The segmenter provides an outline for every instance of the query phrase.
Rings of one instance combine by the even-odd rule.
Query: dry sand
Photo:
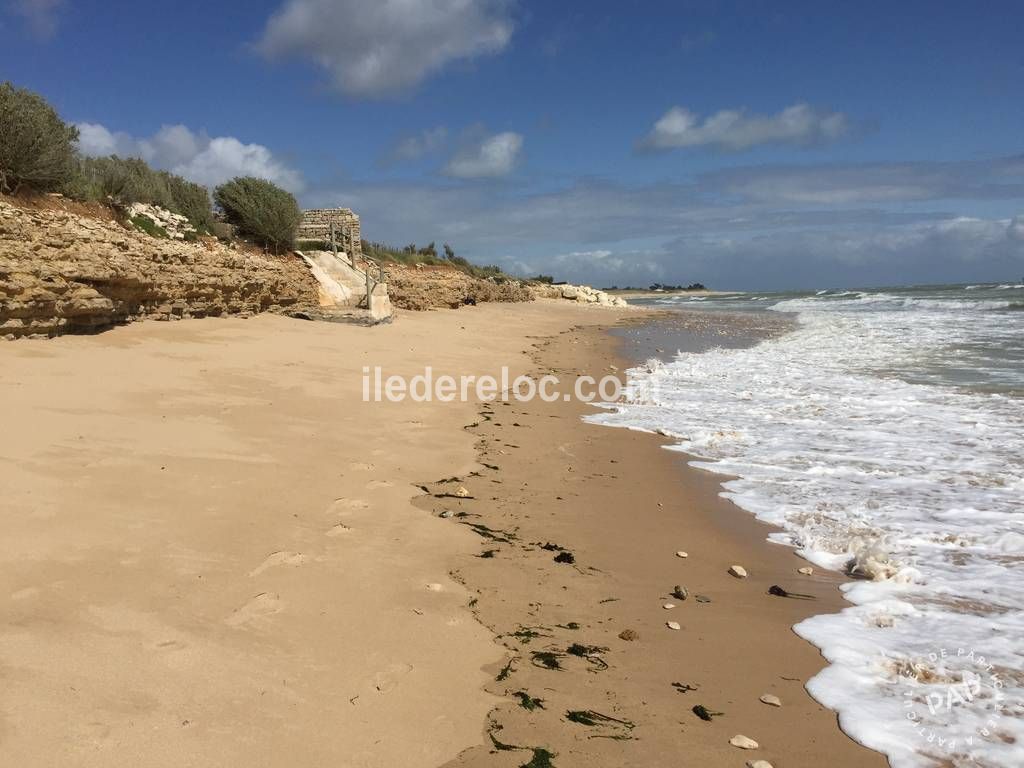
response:
[[[765,596],[771,582],[819,595],[814,610],[839,607],[832,576],[796,579],[797,558],[762,541],[767,530],[716,498],[717,479],[688,470],[650,436],[582,424],[580,404],[362,404],[361,366],[382,365],[388,373],[494,373],[505,363],[516,372],[539,368],[525,353],[531,338],[619,317],[615,311],[541,302],[402,316],[393,326],[366,329],[273,318],[137,324],[97,336],[0,345],[0,527],[0,766],[341,766],[524,765],[535,752],[494,749],[497,744],[549,748],[557,765],[737,765],[756,757],[784,766],[875,766],[883,760],[850,742],[801,686],[822,662],[789,628],[809,610],[806,603]],[[606,366],[608,345],[594,333],[563,334],[542,354],[568,372]],[[609,647],[590,659],[570,655],[556,672],[530,665],[530,652],[564,648],[572,641]],[[419,482],[442,494],[454,475],[477,499],[419,497]],[[624,722],[593,727],[565,721],[567,710],[592,710]],[[692,597],[670,612],[660,607],[675,583],[687,585]],[[515,532],[507,544],[483,538],[464,521]],[[550,542],[572,549],[576,565],[555,564],[553,552],[529,544]],[[726,743],[737,732],[759,740],[763,750],[743,753]],[[506,695],[522,689],[545,703],[530,713]],[[689,711],[696,702],[727,714],[705,724]],[[752,574],[742,582],[724,574],[731,562],[742,562]],[[435,518],[423,508],[460,510],[479,517]],[[528,625],[545,637],[493,639]],[[783,708],[767,707],[757,696],[779,694]],[[503,682],[494,679],[512,656],[516,659]],[[496,415],[469,431],[482,409]],[[640,633],[637,641],[617,639],[624,628]],[[680,694],[673,681],[698,688]]]

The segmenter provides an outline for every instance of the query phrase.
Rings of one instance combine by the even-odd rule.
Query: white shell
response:
[[[741,749],[756,749],[760,746],[757,742],[750,738],[743,735],[736,735],[730,739],[730,744]]]

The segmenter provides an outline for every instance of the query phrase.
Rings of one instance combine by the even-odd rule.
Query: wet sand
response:
[[[508,649],[505,660],[490,667],[489,691],[506,699],[488,718],[486,745],[465,752],[451,766],[554,766],[740,766],[749,760],[768,760],[774,766],[884,767],[884,758],[854,743],[838,729],[835,715],[812,700],[802,686],[824,664],[817,650],[796,636],[790,627],[810,614],[841,609],[838,574],[819,572],[809,577],[796,572],[807,564],[788,549],[765,542],[770,529],[719,496],[721,477],[687,467],[682,454],[663,450],[664,440],[654,435],[587,424],[580,417],[594,409],[578,403],[534,402],[485,405],[469,431],[477,438],[480,474],[458,479],[475,498],[464,500],[446,496],[454,483],[435,484],[419,503],[455,528],[470,527],[479,535],[478,552],[460,557],[452,575],[473,593],[472,610]],[[556,372],[564,376],[622,371],[628,363],[603,330],[572,330],[538,345],[534,373]],[[629,322],[627,330],[643,342],[663,340],[660,330]],[[773,584],[816,597],[811,601],[772,597],[767,590]],[[728,743],[737,734],[756,740],[761,748],[747,752]],[[741,581],[727,573],[732,564],[741,564],[750,575]],[[708,723],[693,713],[698,705],[717,713]],[[677,584],[690,592],[686,601],[669,595]],[[764,693],[779,697],[781,708],[761,703]],[[669,620],[682,625],[678,632],[667,627]]]

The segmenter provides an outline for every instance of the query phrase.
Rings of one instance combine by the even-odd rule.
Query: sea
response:
[[[794,627],[796,632],[819,648],[829,665],[807,684],[811,696],[838,713],[842,729],[857,741],[886,755],[894,768],[937,766],[1024,767],[1024,283],[702,295],[666,294],[630,302],[698,314],[713,328],[715,317],[786,318],[788,331],[765,334],[753,344],[708,344],[656,357],[630,370],[626,397],[590,419],[606,425],[661,432],[697,467],[726,475],[722,495],[778,529],[770,540],[796,549],[810,564],[847,573],[852,579],[842,587],[849,606],[839,613],[815,616]]]

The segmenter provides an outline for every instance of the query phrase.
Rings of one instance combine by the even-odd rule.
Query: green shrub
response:
[[[50,105],[39,95],[6,82],[0,85],[0,191],[13,194],[23,188],[39,191],[49,191],[59,189],[72,177],[78,129],[71,125],[64,123]]]
[[[200,232],[208,232],[213,224],[211,202],[206,188],[164,171],[155,171],[141,158],[121,158],[113,155],[106,157],[85,157],[78,159],[74,176],[64,189],[68,196],[81,200],[104,201],[111,199],[123,206],[139,203],[156,205],[187,217],[192,225]]]
[[[176,213],[186,216],[195,229],[202,233],[210,232],[214,222],[209,193],[206,188],[183,178],[166,172],[161,172],[169,192],[170,200],[169,210]]]
[[[167,231],[147,216],[140,214],[140,215],[129,218],[130,223],[140,230],[153,237],[161,238],[165,239],[169,237]]]
[[[289,193],[269,181],[253,177],[237,177],[214,189],[214,200],[223,211],[227,220],[237,226],[239,233],[277,252],[290,249],[293,245],[302,214],[294,197]]]
[[[77,176],[68,188],[68,193],[83,199],[102,201],[109,199],[125,206],[135,203],[154,204],[171,210],[172,200],[166,180],[139,158],[121,158],[113,155],[108,157],[84,157],[78,161]]]

